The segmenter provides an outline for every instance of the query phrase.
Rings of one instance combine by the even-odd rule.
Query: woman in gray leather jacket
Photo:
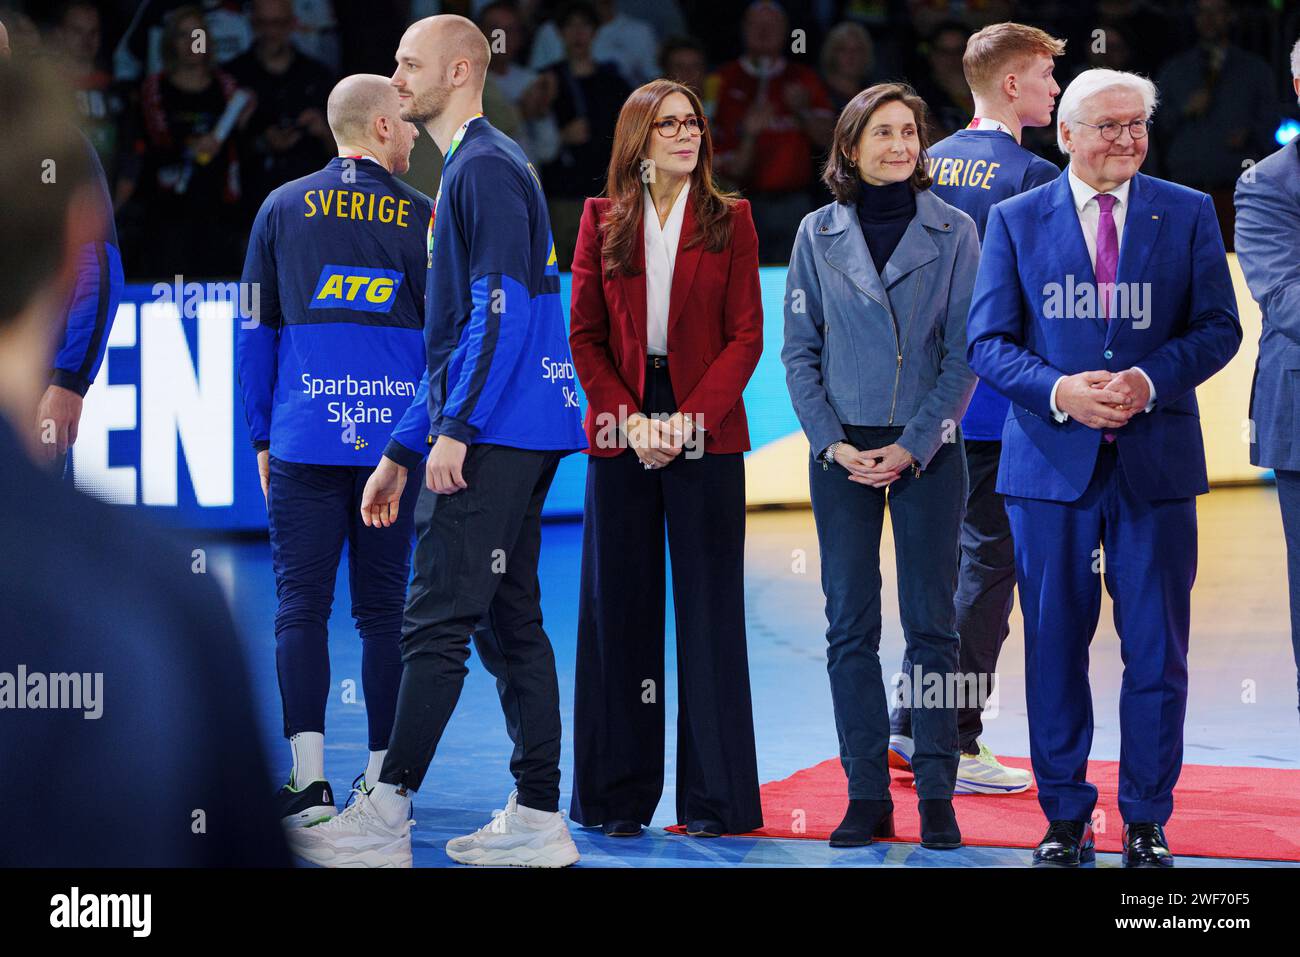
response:
[[[959,533],[967,494],[966,466],[959,424],[977,381],[966,363],[965,325],[979,256],[977,229],[969,217],[932,194],[925,164],[925,103],[905,84],[878,84],[859,93],[841,112],[823,179],[837,200],[809,214],[800,225],[787,276],[783,359],[793,405],[810,444],[810,492],[819,541],[828,626],[828,669],[843,766],[849,783],[849,809],[831,838],[831,846],[857,846],[894,833],[887,754],[889,722],[880,662],[880,541],[887,500],[895,543],[901,618],[912,674],[903,676],[899,689],[913,709],[914,767],[924,847],[955,848],[962,842],[951,802],[959,756],[956,720],[958,645],[953,601],[957,578]]]

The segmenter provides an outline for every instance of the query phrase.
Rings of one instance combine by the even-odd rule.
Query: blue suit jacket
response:
[[[1236,208],[1235,247],[1250,292],[1261,308],[1263,321],[1250,404],[1250,417],[1254,425],[1250,451],[1251,464],[1267,468],[1300,470],[1300,416],[1296,415],[1300,397],[1300,140],[1296,140],[1256,164],[1238,180],[1234,199]]]
[[[1090,482],[1103,433],[1072,419],[1059,424],[1051,414],[1050,393],[1059,376],[1094,370],[1122,371],[1139,364],[1155,386],[1154,410],[1136,415],[1117,434],[1121,467],[1131,490],[1142,500],[1187,497],[1209,490],[1194,388],[1224,366],[1239,348],[1241,332],[1222,239],[1210,198],[1203,193],[1138,173],[1131,182],[1116,282],[1148,284],[1143,318],[1062,317],[1058,310],[1071,288],[1096,282],[1066,174],[1058,179],[996,205],[989,218],[968,321],[968,358],[974,372],[1012,400],[1003,430],[1003,447],[997,490],[1006,495],[1066,502],[1078,500]]]

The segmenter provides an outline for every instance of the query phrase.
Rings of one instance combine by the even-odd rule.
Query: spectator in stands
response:
[[[557,157],[560,147],[559,132],[550,109],[556,95],[553,74],[539,72],[520,63],[528,41],[526,26],[514,0],[495,0],[482,8],[478,16],[478,25],[489,42],[492,54],[488,72],[488,83],[496,86],[501,94],[514,105],[520,115],[517,132],[513,137],[537,167],[549,162]],[[501,127],[493,117],[492,124]]]
[[[595,60],[616,64],[630,89],[658,76],[658,39],[654,30],[649,24],[624,14],[615,0],[594,0],[591,6],[597,18],[592,50]],[[556,18],[541,25],[534,39],[530,64],[540,70],[562,58],[567,44],[562,37],[567,11],[563,10]]]
[[[71,0],[62,7],[50,35],[50,47],[64,60],[69,83],[76,91],[80,127],[95,148],[110,184],[114,181],[119,149],[119,130],[126,107],[126,100],[108,72],[101,68],[98,58],[101,46],[101,18],[97,6],[89,0]]]
[[[787,262],[796,228],[810,206],[809,188],[813,182],[814,155],[827,149],[836,119],[824,86],[813,69],[785,58],[790,40],[789,22],[782,8],[770,0],[758,0],[748,8],[743,18],[744,55],[719,69],[715,129],[719,170],[750,199],[760,244],[761,262]]]
[[[860,92],[874,82],[875,70],[875,48],[871,37],[865,28],[856,22],[846,21],[837,25],[828,32],[822,47],[820,60],[822,75],[833,108],[837,114]]]
[[[1222,233],[1230,242],[1233,235],[1233,190],[1246,160],[1259,160],[1277,148],[1272,136],[1280,119],[1278,98],[1270,69],[1263,60],[1229,42],[1234,13],[1225,0],[1199,0],[1195,16],[1198,41],[1195,47],[1173,58],[1159,74],[1158,86],[1164,103],[1156,116],[1155,137],[1160,146],[1165,176],[1174,181],[1211,194]]]
[[[660,55],[660,68],[661,76],[688,87],[700,98],[704,114],[711,119],[716,103],[716,82],[709,74],[707,56],[704,46],[698,39],[688,36],[674,36],[664,43]]]
[[[154,278],[182,273],[197,277],[238,274],[242,257],[238,233],[240,189],[237,129],[223,143],[213,133],[238,88],[234,78],[214,65],[211,51],[202,41],[208,24],[197,5],[174,9],[165,22],[162,72],[149,75],[141,88],[139,108],[133,122],[131,157],[124,160],[117,187],[117,202],[126,260],[132,262],[135,275]],[[244,122],[252,109],[244,109]]]
[[[949,21],[938,25],[922,44],[925,68],[916,78],[915,88],[930,110],[929,140],[935,143],[968,125],[974,114],[974,102],[963,70],[962,61],[970,31],[961,22]]]
[[[250,224],[266,195],[277,186],[318,170],[334,154],[334,141],[323,110],[334,80],[326,65],[298,51],[290,40],[297,25],[292,0],[253,0],[251,11],[255,42],[249,50],[230,62],[228,69],[240,86],[254,93],[257,105],[245,128],[240,159],[241,191],[246,210],[245,221]]]
[[[181,10],[191,6],[196,7],[204,20],[204,41],[215,64],[224,64],[245,51],[253,41],[252,26],[242,4],[226,0],[139,0],[136,10],[125,33],[115,48],[113,58],[115,78],[120,81],[135,81],[163,70],[167,56],[165,38],[168,20]]]
[[[548,203],[559,268],[566,271],[571,260],[585,198],[602,192],[616,121],[630,90],[615,64],[596,61],[592,44],[600,22],[595,9],[584,1],[569,4],[556,19],[564,41],[566,58],[547,69],[555,94],[553,109],[562,144],[555,160],[543,166],[542,175]]]

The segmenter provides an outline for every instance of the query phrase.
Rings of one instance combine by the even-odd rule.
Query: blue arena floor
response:
[[[1188,763],[1300,768],[1300,730],[1297,726],[1295,668],[1285,622],[1285,563],[1275,492],[1269,487],[1218,490],[1200,500],[1201,567],[1194,597],[1191,692],[1186,733]],[[836,740],[825,668],[823,601],[810,511],[751,512],[747,540],[747,617],[760,781],[774,781],[836,754]],[[945,853],[899,843],[836,851],[819,841],[727,838],[700,841],[661,830],[673,821],[675,691],[671,609],[667,644],[668,716],[665,793],[652,828],[639,840],[609,839],[598,832],[574,828],[584,867],[849,866],[1016,867],[1029,864],[1030,850],[973,847]],[[415,866],[451,866],[442,848],[447,840],[485,824],[494,808],[502,807],[513,784],[507,767],[510,748],[492,681],[472,656],[465,689],[416,802]],[[209,568],[227,591],[244,637],[261,723],[277,786],[288,778],[289,749],[280,735],[280,708],[274,669],[275,593],[267,544],[263,541],[199,540],[208,550]],[[327,715],[326,771],[341,799],[366,762],[364,703],[344,704],[341,683],[351,679],[360,698],[360,648],[349,613],[345,558],[341,566],[330,630],[332,689]],[[568,733],[571,717],[581,527],[576,523],[553,523],[545,527],[541,574],[545,625],[555,647],[565,725],[562,807],[567,807],[572,745]],[[1028,755],[1018,611],[1001,662],[1000,713],[986,722],[985,739],[1000,755]],[[1092,674],[1097,722],[1093,758],[1118,758],[1119,648],[1105,607],[1093,649]],[[889,535],[885,533],[882,661],[895,663],[902,655]],[[1182,857],[1179,866],[1279,866],[1260,862]],[[1252,681],[1254,701],[1243,705],[1242,680]],[[1118,855],[1098,855],[1099,867],[1119,866]],[[1211,619],[1233,625],[1216,634],[1202,623]],[[1201,612],[1231,602],[1234,614]],[[808,558],[799,572],[798,549]]]

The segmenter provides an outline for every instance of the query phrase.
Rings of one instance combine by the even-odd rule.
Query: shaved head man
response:
[[[559,805],[561,731],[558,684],[552,648],[542,625],[538,579],[542,509],[561,456],[585,448],[563,309],[549,216],[540,181],[521,148],[482,116],[482,91],[491,55],[486,39],[470,19],[446,14],[415,22],[402,37],[390,83],[401,102],[401,118],[423,124],[445,158],[426,238],[425,377],[402,421],[424,426],[423,443],[403,439],[401,422],[365,487],[359,507],[368,530],[385,529],[409,513],[408,489],[419,488],[417,543],[401,626],[402,674],[392,732],[378,777],[368,774],[356,800],[332,820],[292,832],[291,845],[298,856],[322,866],[412,867],[412,804],[460,695],[471,639],[497,686],[514,750],[510,766],[517,787],[490,825],[447,843],[447,855],[463,864],[564,867],[580,858]]]
[[[327,119],[337,144],[339,156],[362,155],[373,158],[391,172],[399,175],[408,172],[410,154],[418,134],[418,128],[401,117],[401,106],[397,92],[385,77],[371,74],[357,74],[343,79],[333,89],[327,102]]]
[[[391,79],[402,103],[402,119],[423,124],[445,155],[454,131],[466,115],[482,112],[482,94],[491,52],[486,38],[471,20],[455,15],[440,15],[419,20],[407,29],[396,52],[397,67]]]
[[[363,780],[377,781],[389,737],[401,671],[399,640],[408,573],[416,488],[407,496],[400,518],[382,528],[364,526],[358,504],[367,479],[417,390],[425,368],[423,334],[427,225],[433,212],[431,200],[393,175],[406,172],[418,128],[401,118],[398,95],[385,76],[358,74],[340,80],[327,97],[326,118],[338,152],[323,168],[274,188],[264,200],[253,227],[242,281],[260,292],[261,322],[238,330],[239,382],[266,503],[279,602],[275,622],[277,676],[293,763],[288,783],[277,794],[279,818],[287,829],[307,826],[337,814],[325,767],[325,713],[330,684],[327,628],[335,575],[345,540],[349,545],[354,616],[361,642],[369,753]],[[343,402],[345,383],[378,381],[386,387]],[[418,448],[428,434],[428,422],[412,422],[397,434]]]

